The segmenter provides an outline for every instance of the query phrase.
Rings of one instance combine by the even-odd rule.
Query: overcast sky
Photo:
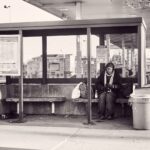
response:
[[[13,22],[19,22],[36,21],[47,21],[60,20],[59,18],[51,14],[36,7],[21,0],[0,0],[0,23]],[[9,8],[4,8],[4,6],[6,6]]]
[[[60,20],[59,18],[47,12],[36,7],[21,0],[0,0],[0,23],[18,22],[22,22],[47,21],[53,21]],[[52,54],[61,53],[65,53],[70,54],[68,53],[75,54],[76,52],[76,40],[75,36],[70,36],[68,37],[52,37],[48,38],[48,53]],[[24,41],[24,60],[25,62],[32,58],[33,57],[41,55],[42,48],[41,43],[41,39],[38,37],[34,38],[25,38]],[[95,55],[96,47],[98,44],[98,38],[96,37],[95,36],[93,41],[92,39],[92,47],[93,55]],[[83,55],[86,55],[86,38],[85,36],[82,40],[82,45]],[[5,6],[7,7],[9,8],[5,8]]]

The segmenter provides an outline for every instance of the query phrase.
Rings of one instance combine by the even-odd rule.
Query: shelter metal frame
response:
[[[144,86],[146,82],[145,75],[145,70],[146,66],[145,57],[146,36],[145,34],[146,30],[146,26],[144,21],[142,17],[134,17],[130,18],[117,18],[105,19],[83,20],[72,20],[48,22],[36,22],[16,23],[12,23],[0,24],[0,35],[3,35],[18,34],[22,37],[28,37],[41,36],[42,38],[42,48],[43,66],[43,74],[42,79],[38,79],[36,79],[38,83],[41,80],[42,80],[42,83],[46,84],[47,82],[47,49],[46,45],[47,41],[47,36],[58,35],[87,35],[87,44],[88,64],[88,80],[87,78],[88,84],[88,107],[88,121],[90,124],[91,118],[91,64],[91,35],[94,34],[100,35],[103,34],[114,34],[133,33],[137,33],[137,37],[138,41],[137,43],[138,53],[138,72],[139,70],[138,79],[138,83],[139,87],[143,87]],[[21,86],[20,87],[21,94],[20,99],[20,108],[21,118],[22,120],[23,106],[23,74],[22,72],[20,79]],[[23,61],[21,61],[21,71],[23,67]],[[21,50],[23,42],[21,39]],[[69,78],[66,82],[70,82]],[[81,79],[76,79],[74,80],[78,81]],[[23,56],[21,56],[21,59],[23,59]],[[30,82],[28,79],[28,83]]]

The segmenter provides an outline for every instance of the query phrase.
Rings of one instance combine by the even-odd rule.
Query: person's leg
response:
[[[107,93],[106,98],[106,112],[107,110],[106,114],[109,120],[110,119],[113,117],[114,113],[114,105],[116,97],[116,95],[114,93],[110,92],[111,93]]]
[[[103,118],[105,116],[106,102],[106,93],[101,93],[99,96],[99,100],[98,104],[99,108],[99,114],[100,116],[98,117]]]

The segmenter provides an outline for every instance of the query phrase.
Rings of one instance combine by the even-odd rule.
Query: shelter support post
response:
[[[43,69],[42,74],[42,80],[43,82],[41,83],[46,84],[47,76],[47,36],[43,35],[42,38],[42,71]]]
[[[76,7],[76,17],[75,15],[76,19],[77,20],[81,19],[81,2],[79,1],[75,3],[77,4],[75,5]]]
[[[125,46],[125,41],[123,33],[122,36],[121,40],[122,50],[122,65],[123,63],[122,72],[122,77],[125,77],[126,76],[125,67],[126,67],[125,64],[126,66],[125,61],[125,49],[126,51]]]
[[[87,50],[88,64],[88,124],[91,124],[92,120],[91,122],[92,115],[91,106],[91,28],[87,28]]]
[[[82,60],[81,61],[82,56],[81,47],[81,37],[82,36],[78,35],[76,37],[76,51],[77,49],[76,53],[76,57],[77,61],[76,59],[77,63],[76,61],[77,64],[76,67],[77,65],[76,70],[77,76],[78,78],[82,78],[81,62]],[[75,4],[76,8],[76,17],[75,15],[76,19],[76,20],[80,20],[81,18],[81,2],[76,2],[76,6]]]
[[[145,29],[143,25],[141,23],[138,27],[137,43],[138,51],[138,83],[139,87],[143,87],[146,83],[146,38]]]
[[[107,51],[107,62],[111,61],[110,60],[110,34],[108,34],[106,35],[106,39]]]
[[[19,30],[20,40],[20,72],[19,87],[20,92],[19,107],[19,122],[23,122],[23,39],[22,30]]]

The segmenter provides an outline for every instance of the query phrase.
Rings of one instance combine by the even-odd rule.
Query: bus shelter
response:
[[[92,122],[91,121],[91,81],[92,83],[91,76],[91,36],[92,34],[97,35],[101,37],[101,35],[110,34],[118,34],[135,33],[136,35],[137,42],[136,43],[136,47],[135,47],[138,51],[138,74],[137,79],[138,85],[139,87],[143,87],[146,83],[146,77],[145,79],[146,73],[145,48],[146,46],[146,26],[144,21],[143,18],[139,17],[134,17],[130,18],[116,18],[106,19],[84,20],[73,20],[65,21],[43,22],[36,22],[18,23],[14,23],[0,24],[0,36],[7,35],[19,35],[20,54],[19,59],[21,64],[17,67],[20,67],[20,72],[19,76],[20,80],[20,101],[19,105],[20,109],[19,108],[20,112],[19,114],[21,119],[23,118],[23,37],[30,37],[41,36],[42,38],[42,67],[43,65],[42,78],[38,80],[37,78],[35,82],[41,82],[42,84],[46,84],[49,82],[55,82],[61,81],[56,79],[52,79],[52,80],[47,78],[47,45],[46,47],[47,41],[47,36],[58,35],[75,35],[79,36],[82,35],[86,35],[87,37],[87,52],[88,64],[87,62],[88,70],[88,76],[87,80],[88,86],[88,123]],[[76,82],[81,81],[78,79],[66,79],[65,82],[70,82],[70,80],[74,80]],[[24,82],[30,83],[30,80],[24,80]]]

